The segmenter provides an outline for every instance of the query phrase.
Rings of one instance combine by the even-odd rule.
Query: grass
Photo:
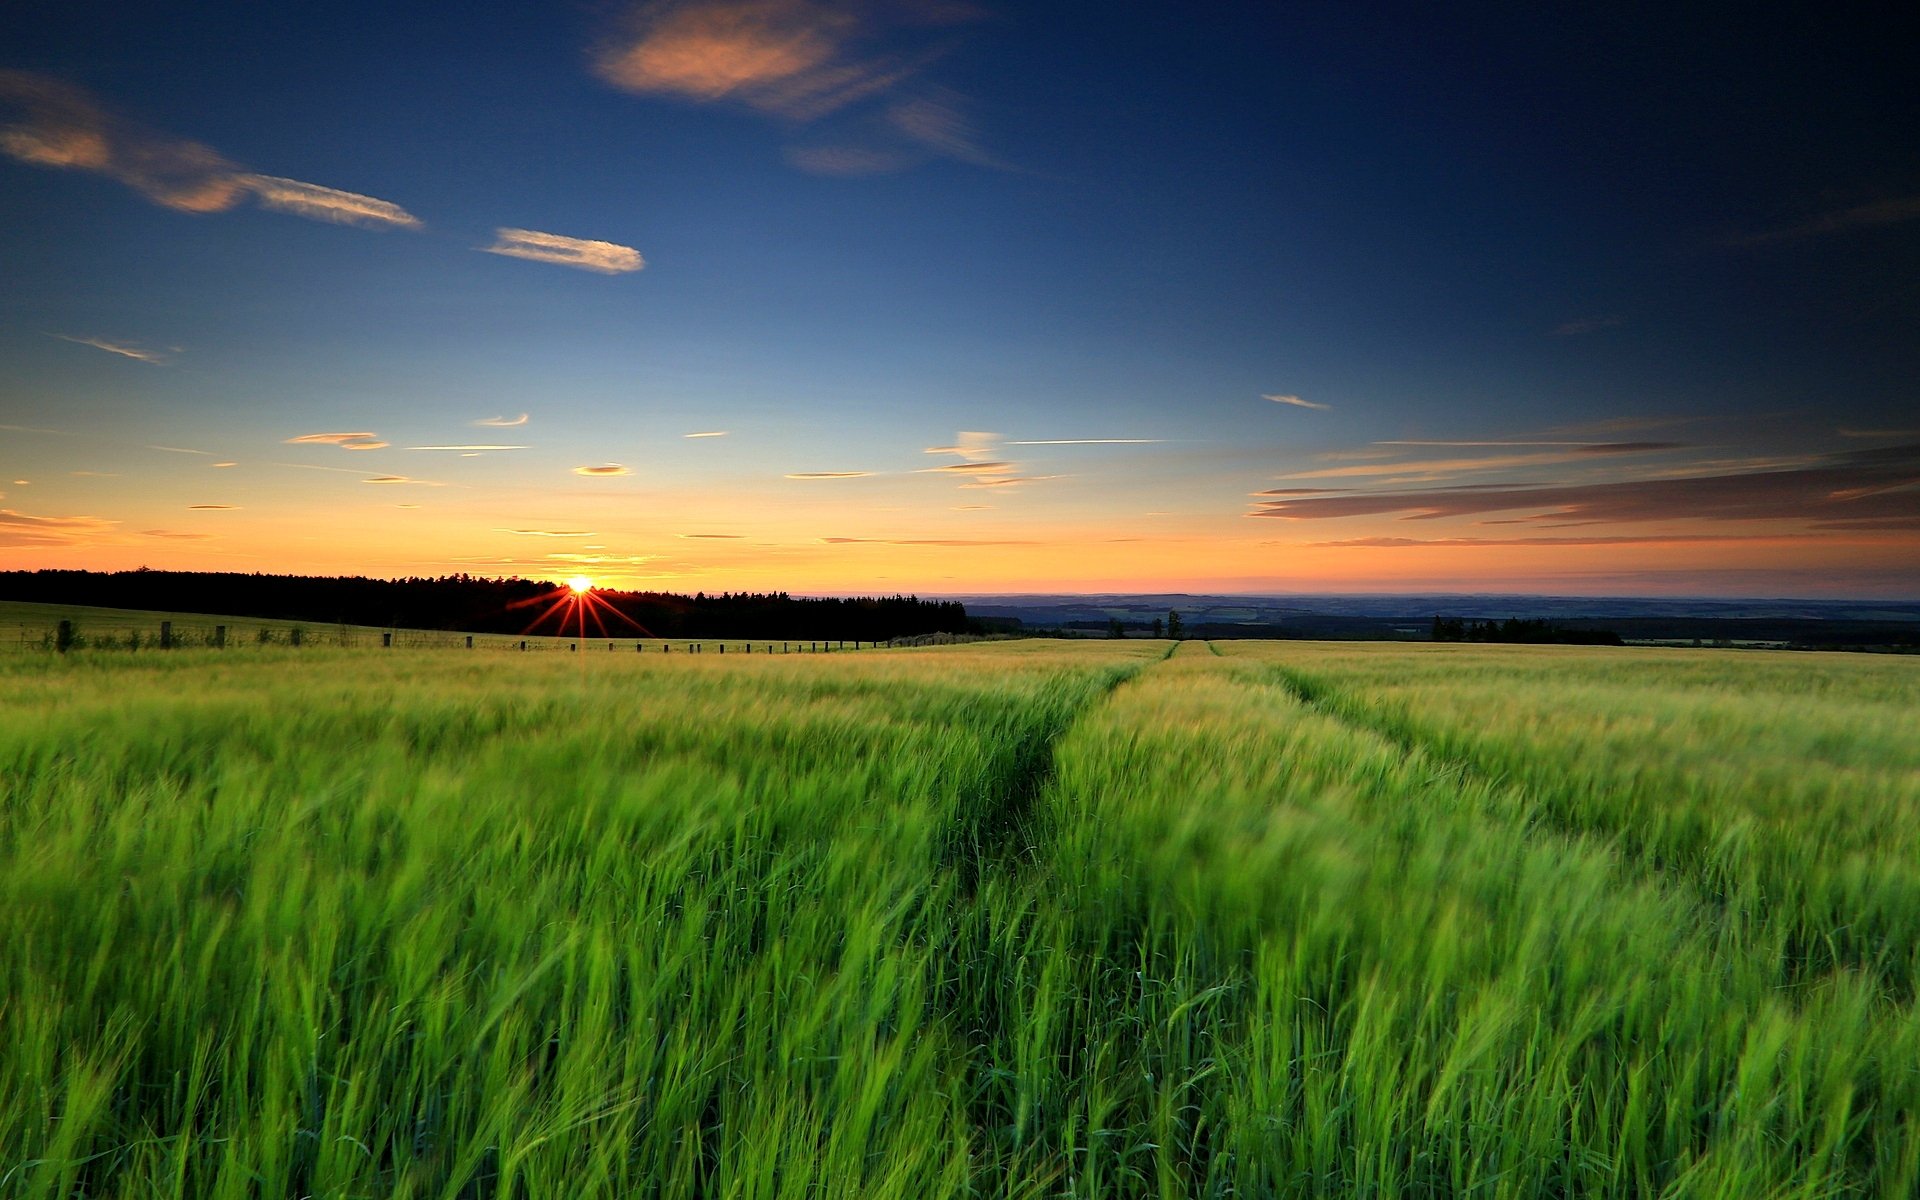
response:
[[[0,1197],[856,1196],[1911,1197],[1920,1184],[1920,1020],[1914,1009],[1920,783],[1920,672],[1907,660],[1641,650],[1100,641],[1004,643],[829,656],[504,655],[282,647],[0,658]]]

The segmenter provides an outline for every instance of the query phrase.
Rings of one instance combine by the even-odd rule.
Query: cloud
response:
[[[212,467],[217,469],[226,468],[233,468],[239,465],[236,461],[222,461],[211,464]]]
[[[50,168],[86,171],[112,178],[156,204],[182,212],[212,213],[230,210],[252,195],[262,207],[314,219],[371,228],[419,228],[422,224],[398,205],[367,196],[289,179],[251,173],[206,145],[151,130],[107,110],[82,89],[46,76],[20,71],[0,71],[0,107],[10,111],[10,119],[0,126],[0,151],[19,161]]]
[[[1837,431],[1841,437],[1852,439],[1920,439],[1920,429],[1890,429],[1870,430],[1842,428]]]
[[[608,464],[599,466],[578,466],[572,469],[572,473],[583,476],[598,477],[627,476],[633,473],[627,466],[616,464]]]
[[[283,444],[323,444],[337,446],[342,449],[360,451],[387,448],[390,444],[379,439],[377,434],[370,432],[331,432],[301,435],[286,439]]]
[[[253,174],[240,177],[242,183],[250,189],[263,207],[319,221],[374,229],[422,229],[422,222],[396,204],[368,196],[289,179]]]
[[[1332,406],[1328,404],[1306,400],[1296,395],[1286,394],[1263,394],[1261,398],[1280,404],[1312,410],[1329,410]]]
[[[1308,520],[1401,513],[1405,519],[1426,520],[1528,510],[1533,514],[1514,523],[1582,522],[1593,523],[1673,520],[1800,520],[1814,522],[1813,528],[1900,528],[1920,514],[1920,443],[1828,454],[1806,466],[1775,470],[1755,470],[1577,485],[1512,487],[1473,485],[1410,491],[1350,492],[1296,495],[1279,492],[1257,493],[1253,516]]]
[[[1577,336],[1619,326],[1624,323],[1624,318],[1617,316],[1597,316],[1570,320],[1554,328],[1551,332],[1556,336]]]
[[[80,544],[100,535],[111,533],[119,522],[90,516],[35,516],[0,507],[0,548],[21,548]]]
[[[730,102],[794,121],[812,121],[891,87],[915,71],[916,66],[897,58],[862,54],[857,45],[871,36],[879,8],[814,0],[662,0],[639,7],[620,36],[605,44],[595,56],[594,71],[602,80],[628,92],[670,96],[699,103]]]
[[[1122,438],[1090,438],[1086,439],[1052,439],[1007,441],[1006,445],[1027,446],[1082,445],[1114,445],[1163,444],[1166,439]]]
[[[175,531],[160,529],[140,530],[142,536],[167,539],[188,540],[203,540],[214,536],[208,533]]]
[[[998,453],[998,445],[1002,439],[1000,434],[978,431],[961,431],[956,436],[955,442],[950,445],[926,447],[923,452],[929,454],[952,455],[971,461],[979,461],[994,458]]]
[[[432,451],[441,452],[452,451],[470,455],[485,452],[510,451],[529,448],[525,445],[493,444],[456,444],[454,445],[422,445],[404,447],[410,451]]]
[[[801,480],[822,480],[860,478],[872,476],[875,472],[865,471],[840,471],[838,472],[807,472],[787,473],[784,477],[788,479]]]
[[[1058,475],[1037,475],[1033,476],[1013,476],[1001,478],[973,478],[959,485],[963,489],[972,489],[1019,485],[1062,478]]]
[[[874,44],[908,27],[953,26],[981,17],[972,5],[941,0],[656,0],[640,5],[621,31],[602,45],[594,57],[594,72],[604,81],[626,91],[704,104],[725,103],[800,126],[853,109],[860,114],[838,124],[829,137],[784,149],[789,165],[822,176],[860,176],[902,170],[941,156],[992,168],[1002,166],[983,146],[959,93],[921,80],[926,67],[943,53],[938,45],[882,50]]]
[[[702,540],[739,540],[745,535],[712,533],[682,533],[675,536],[683,539]]]
[[[966,462],[924,469],[919,473],[954,473],[988,475],[1004,475],[1013,473],[1018,467],[1015,463],[1008,461],[989,461]]]
[[[10,120],[0,127],[0,151],[20,161],[49,168],[89,171],[115,179],[155,203],[178,211],[203,213],[223,211],[236,205],[246,192],[241,169],[206,145],[144,129],[105,110],[82,89],[51,78],[23,71],[0,71],[0,104],[10,111]]]
[[[378,485],[410,485],[434,487],[444,486],[443,484],[399,475],[382,475],[363,479],[363,483]]]
[[[208,457],[215,457],[212,452],[197,449],[158,445],[149,445],[145,448],[158,451]]]
[[[190,511],[230,511],[237,510],[239,506],[224,504],[196,504],[187,506]]]
[[[93,347],[109,353],[149,364],[160,365],[166,363],[172,355],[179,352],[178,347],[163,351],[149,350],[130,343],[122,343],[95,337],[84,337],[55,334],[54,337],[67,342]]]
[[[530,419],[528,413],[522,413],[513,418],[500,417],[482,418],[471,423],[476,426],[506,428],[522,426],[526,425]]]
[[[1798,540],[1810,540],[1805,536],[1783,535],[1643,535],[1568,537],[1480,538],[1471,537],[1427,539],[1400,537],[1373,537],[1306,543],[1311,548],[1504,547],[1536,546],[1553,547],[1578,546],[1624,546]]]
[[[1416,475],[1432,477],[1481,471],[1578,462],[1589,458],[1626,454],[1653,453],[1682,448],[1681,444],[1656,442],[1582,444],[1570,450],[1534,454],[1494,455],[1481,457],[1370,463],[1290,473],[1280,478],[1293,479],[1318,479]]]
[[[496,229],[494,245],[479,248],[484,252],[527,260],[571,267],[606,274],[620,274],[640,271],[645,265],[642,255],[633,248],[609,242],[580,239],[525,229],[503,227]]]
[[[509,534],[555,538],[574,538],[596,536],[593,531],[502,528],[495,531]]]
[[[1907,196],[1870,202],[1822,214],[1797,223],[1756,234],[1729,238],[1729,244],[1747,246],[1883,227],[1920,219],[1920,196]]]
[[[685,439],[701,439],[725,437],[730,435],[730,431],[707,431],[687,433],[682,435]]]

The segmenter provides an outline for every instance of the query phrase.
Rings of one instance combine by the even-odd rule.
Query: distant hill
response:
[[[1491,594],[1343,594],[1268,596],[1120,593],[1092,595],[959,595],[970,616],[983,625],[1027,631],[1054,630],[1100,636],[1117,620],[1134,635],[1151,630],[1151,621],[1178,610],[1188,636],[1215,638],[1272,638],[1422,640],[1430,638],[1435,618],[1473,622],[1544,621],[1567,631],[1612,631],[1629,641],[1764,643],[1807,647],[1920,648],[1920,602],[1840,601],[1763,598],[1609,597]]]

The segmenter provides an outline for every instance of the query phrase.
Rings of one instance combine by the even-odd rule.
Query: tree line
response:
[[[1583,645],[1623,645],[1619,633],[1609,630],[1575,630],[1563,629],[1544,619],[1511,618],[1498,622],[1491,620],[1475,621],[1437,616],[1432,619],[1431,638],[1437,642],[1462,642]]]
[[[141,570],[115,572],[56,570],[0,572],[0,600],[210,614],[315,623],[487,633],[564,634],[578,629],[573,605],[548,611],[566,592],[552,581],[455,575],[393,579]],[[618,637],[717,638],[886,639],[935,633],[976,633],[961,603],[897,595],[865,597],[796,597],[784,592],[685,594],[594,589],[593,597],[624,618],[592,615],[597,605],[588,605],[588,632]]]

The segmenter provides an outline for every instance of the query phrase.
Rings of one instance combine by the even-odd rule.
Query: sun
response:
[[[591,579],[582,575],[572,577],[567,580],[567,585],[574,594],[584,594],[592,590],[593,585]]]

